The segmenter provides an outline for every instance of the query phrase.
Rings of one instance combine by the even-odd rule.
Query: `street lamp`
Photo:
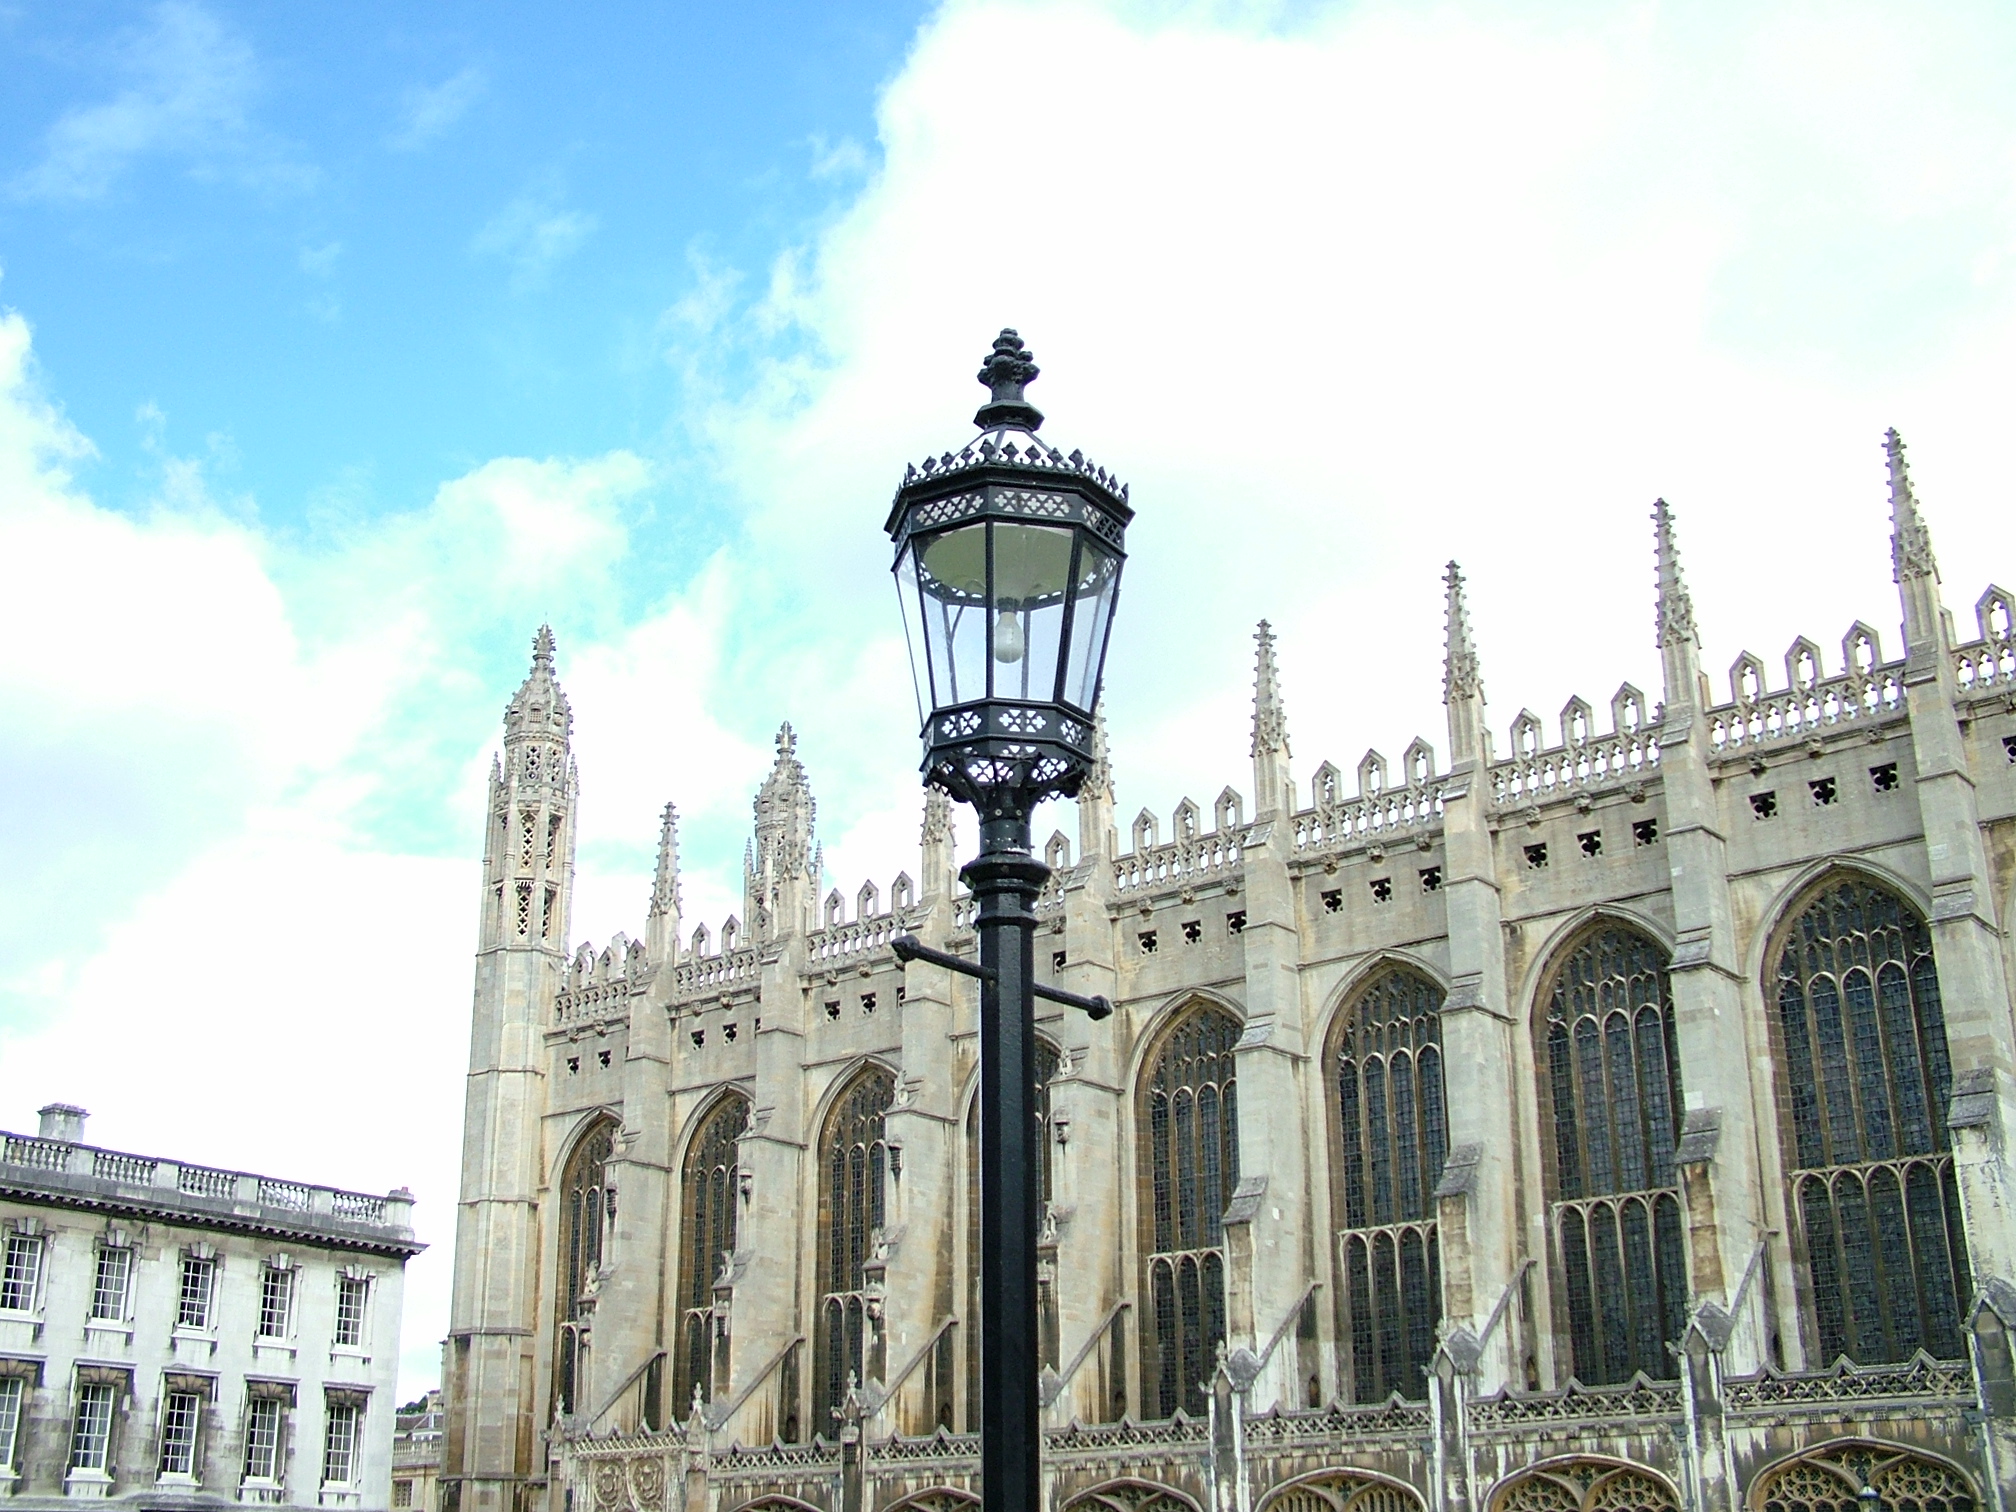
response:
[[[1039,1512],[1041,1447],[1036,1258],[1040,1167],[1033,1000],[1038,995],[1105,1017],[1112,1006],[1034,981],[1034,903],[1049,869],[1032,855],[1030,815],[1043,797],[1075,796],[1092,759],[1093,718],[1132,513],[1124,486],[1075,450],[1067,456],[1036,437],[1043,418],[1023,392],[1039,371],[1015,331],[1003,329],[978,377],[992,395],[974,417],[982,433],[961,449],[907,469],[887,522],[919,704],[925,782],[974,807],[980,820],[981,853],[960,872],[976,901],[978,966],[904,936],[893,945],[901,960],[925,960],[981,979],[979,1052],[982,1465],[983,1512]]]

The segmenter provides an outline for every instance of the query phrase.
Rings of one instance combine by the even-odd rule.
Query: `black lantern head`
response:
[[[962,449],[908,468],[887,522],[920,707],[926,781],[990,815],[1024,812],[1043,796],[1075,794],[1091,758],[1092,721],[1124,557],[1124,528],[1132,519],[1125,486],[1074,450],[1067,456],[1036,438],[1044,417],[1023,394],[1039,371],[1015,331],[1003,329],[978,377],[992,395],[974,418],[983,431]]]

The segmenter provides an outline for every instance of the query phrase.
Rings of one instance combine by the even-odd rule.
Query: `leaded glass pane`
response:
[[[599,1283],[608,1163],[612,1155],[616,1125],[607,1119],[591,1128],[578,1142],[563,1171],[559,1187],[561,1217],[559,1294],[556,1300],[556,1329],[555,1396],[561,1413],[576,1411],[575,1387],[582,1373],[582,1357],[587,1349],[593,1292]]]
[[[1146,1075],[1137,1106],[1149,1290],[1154,1306],[1141,1335],[1147,1415],[1166,1418],[1179,1409],[1201,1415],[1218,1345],[1224,1335],[1222,1215],[1239,1178],[1234,1053],[1241,1026],[1224,1011],[1200,1003],[1181,1016],[1168,1032]]]
[[[1852,879],[1832,885],[1811,900],[1792,923],[1777,962],[1783,1097],[1797,1166],[1794,1181],[1815,1341],[1822,1361],[1844,1355],[1861,1364],[1906,1359],[1920,1346],[1945,1359],[1965,1354],[1956,1315],[1967,1272],[1945,1120],[1951,1077],[1936,968],[1925,924],[1895,893]]]
[[[1540,1087],[1555,1134],[1550,1183],[1558,1264],[1557,1280],[1574,1376],[1586,1384],[1622,1382],[1638,1371],[1669,1378],[1676,1368],[1667,1346],[1678,1338],[1684,1318],[1687,1273],[1676,1186],[1677,1111],[1682,1105],[1671,996],[1663,955],[1653,942],[1632,929],[1606,925],[1585,936],[1560,965],[1549,992]]]
[[[819,1201],[816,1273],[824,1279],[826,1293],[819,1308],[814,1358],[822,1363],[814,1373],[811,1425],[814,1436],[831,1436],[838,1428],[833,1414],[844,1400],[850,1379],[864,1381],[868,1346],[865,1300],[866,1267],[873,1230],[881,1224],[885,1158],[884,1119],[894,1095],[894,1077],[880,1066],[864,1069],[834,1103],[822,1135],[820,1168],[827,1176]]]
[[[1435,1328],[1440,1316],[1439,1277],[1434,1274],[1434,1191],[1446,1156],[1448,1139],[1439,1040],[1440,988],[1422,974],[1396,965],[1377,973],[1340,1012],[1329,1052],[1336,1088],[1333,1155],[1334,1209],[1342,1243],[1346,1397],[1359,1402],[1382,1400],[1395,1392],[1416,1401],[1424,1397]]]
[[[714,1280],[736,1247],[738,1141],[747,1128],[749,1103],[739,1094],[726,1097],[708,1116],[690,1142],[681,1173],[682,1203],[677,1285],[682,1310],[678,1349],[675,1354],[672,1413],[683,1419],[695,1400],[711,1401],[713,1384],[711,1361],[714,1320]]]

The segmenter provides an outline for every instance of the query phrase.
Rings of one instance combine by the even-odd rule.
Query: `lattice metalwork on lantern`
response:
[[[912,659],[928,781],[985,811],[1054,794],[1073,795],[1091,758],[1092,719],[1124,557],[1124,531],[1132,516],[1125,486],[1075,451],[1065,455],[1036,437],[1044,416],[1023,395],[1039,371],[1014,330],[1003,330],[979,376],[994,396],[974,416],[983,433],[962,449],[907,469],[886,527],[896,547],[895,572]]]

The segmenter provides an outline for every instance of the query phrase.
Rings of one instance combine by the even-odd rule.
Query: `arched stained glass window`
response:
[[[1764,1512],[1864,1512],[1872,1508],[1887,1512],[1977,1512],[1979,1503],[1965,1477],[1950,1466],[1890,1445],[1851,1441],[1825,1445],[1763,1471],[1752,1495],[1752,1505]]]
[[[883,1119],[893,1100],[894,1077],[880,1066],[863,1069],[831,1107],[819,1146],[821,1182],[816,1259],[820,1296],[816,1324],[812,1434],[831,1438],[838,1430],[834,1413],[844,1401],[850,1382],[865,1383],[869,1378],[874,1341],[866,1291],[866,1269],[874,1234],[883,1224],[887,1157]]]
[[[1138,1101],[1147,1309],[1141,1324],[1144,1402],[1149,1417],[1170,1417],[1179,1409],[1202,1415],[1218,1344],[1225,1335],[1223,1212],[1238,1181],[1237,1118],[1234,1050],[1242,1027],[1227,1011],[1200,1003],[1184,1013],[1166,1035],[1147,1072]]]
[[[1687,1285],[1682,1219],[1674,1158],[1682,1097],[1665,955],[1650,938],[1628,927],[1605,923],[1583,937],[1558,968],[1549,988],[1536,1051],[1542,1123],[1552,1134],[1547,1171],[1558,1314],[1566,1321],[1573,1375],[1585,1384],[1623,1382],[1641,1369],[1649,1377],[1671,1377],[1676,1365],[1666,1346],[1679,1339],[1685,1320]]]
[[[1374,977],[1339,1017],[1327,1061],[1333,1090],[1333,1185],[1343,1313],[1343,1365],[1348,1399],[1360,1402],[1382,1401],[1396,1391],[1410,1400],[1424,1399],[1440,1309],[1439,1255],[1433,1197],[1447,1152],[1447,1122],[1439,1032],[1440,988],[1418,972],[1394,966]]]
[[[1966,1356],[1961,1310],[1970,1295],[1969,1267],[1946,1125],[1951,1078],[1938,979],[1925,924],[1899,896],[1865,881],[1831,884],[1800,911],[1777,955],[1775,990],[1794,1209],[1805,1262],[1820,1364],[1845,1356],[1861,1364],[1903,1360],[1921,1348],[1942,1359]]]
[[[978,1431],[980,1422],[980,1300],[979,1107],[977,1097],[969,1106],[966,1124],[967,1212],[967,1279],[964,1327],[968,1432]],[[1050,1085],[1062,1061],[1059,1050],[1040,1036],[1035,1041],[1036,1079],[1036,1138],[1039,1152],[1040,1198],[1046,1206],[1053,1198],[1053,1149],[1049,1135],[1051,1111]],[[1039,1326],[1042,1331],[1041,1363],[1057,1369],[1056,1300],[1039,1264]],[[941,1408],[939,1416],[942,1423],[948,1415]]]
[[[679,1339],[676,1354],[672,1408],[675,1418],[689,1413],[697,1389],[700,1400],[711,1400],[713,1389],[713,1357],[719,1331],[714,1309],[713,1284],[726,1256],[732,1254],[736,1246],[738,1142],[748,1125],[749,1103],[737,1093],[720,1101],[692,1138],[682,1169],[679,1261],[676,1280],[680,1306]]]
[[[578,1140],[558,1184],[560,1225],[556,1327],[557,1357],[554,1364],[553,1389],[559,1412],[567,1415],[577,1410],[577,1390],[586,1376],[593,1294],[597,1287],[615,1201],[606,1176],[617,1125],[604,1119]]]

